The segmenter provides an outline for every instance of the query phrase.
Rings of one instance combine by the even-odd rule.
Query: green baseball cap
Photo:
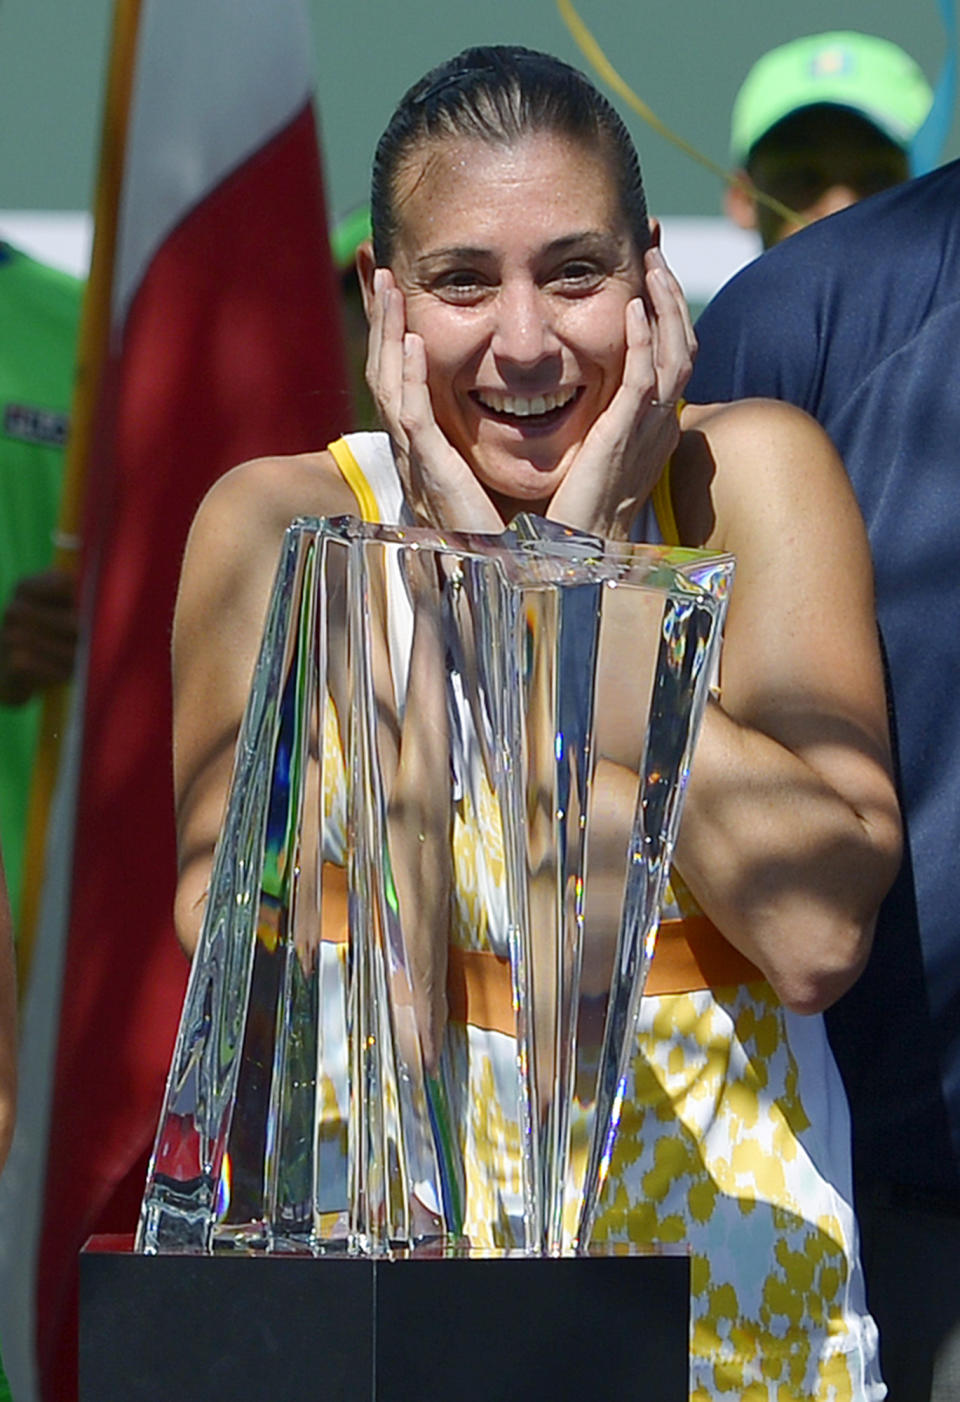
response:
[[[731,132],[731,161],[743,166],[756,142],[783,118],[800,109],[819,104],[839,105],[862,115],[895,144],[906,151],[927,116],[933,100],[932,90],[917,62],[891,41],[857,32],[839,31],[804,37],[777,47],[760,58],[749,72],[734,101]]]

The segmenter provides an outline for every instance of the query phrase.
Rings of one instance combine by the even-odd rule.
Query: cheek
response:
[[[626,301],[619,298],[602,306],[597,301],[571,305],[558,328],[564,341],[582,361],[598,365],[606,371],[621,370],[626,351],[626,338],[625,323]]]
[[[470,321],[451,309],[434,307],[422,310],[412,307],[408,310],[407,328],[422,337],[426,353],[428,380],[432,395],[449,396],[453,391],[454,376],[469,374],[479,362],[482,353],[483,333],[476,321]]]

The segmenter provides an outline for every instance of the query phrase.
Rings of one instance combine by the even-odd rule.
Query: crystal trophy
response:
[[[228,802],[144,1195],[137,1245],[142,1253],[244,1250],[314,1254],[495,1251],[557,1256],[587,1251],[598,1212],[693,747],[714,672],[734,562],[728,555],[645,545],[613,545],[524,516],[500,536],[456,535],[419,528],[373,526],[348,518],[294,521],[285,539],[236,756]]]

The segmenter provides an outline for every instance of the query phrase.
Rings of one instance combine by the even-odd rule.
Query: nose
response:
[[[548,356],[557,352],[559,341],[553,326],[548,302],[545,296],[531,279],[504,282],[495,303],[495,320],[491,343],[494,354],[519,366],[535,366]]]

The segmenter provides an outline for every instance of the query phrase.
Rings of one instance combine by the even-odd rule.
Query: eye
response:
[[[606,269],[593,260],[584,258],[571,258],[566,260],[556,268],[548,280],[561,291],[571,295],[577,295],[595,290],[603,282],[606,275]]]
[[[448,269],[439,274],[432,281],[431,290],[444,301],[460,305],[470,305],[482,299],[490,289],[491,285],[488,278],[475,269],[465,268]]]

